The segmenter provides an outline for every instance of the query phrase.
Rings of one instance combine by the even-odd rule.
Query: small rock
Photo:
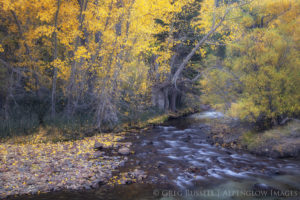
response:
[[[104,179],[98,179],[92,182],[92,188],[96,189],[100,187],[98,186],[105,184],[105,183]]]
[[[143,170],[135,169],[132,173],[128,174],[131,175],[132,178],[136,178],[138,181],[142,181],[143,179],[147,178],[147,176],[145,172]]]
[[[93,181],[95,182],[92,182],[92,188],[95,189],[99,188],[99,185],[97,181]]]
[[[104,149],[104,145],[98,142],[95,142],[94,149],[100,150]]]
[[[191,140],[191,136],[189,135],[185,138],[183,138],[184,143],[185,142],[189,142]]]
[[[153,145],[153,141],[149,141],[145,144],[148,145]]]
[[[187,171],[192,173],[196,173],[200,171],[200,168],[193,166],[189,168],[188,169]]]
[[[90,186],[86,184],[87,185],[82,186],[84,187],[84,189],[88,190],[92,188]]]
[[[285,173],[283,171],[276,169],[272,170],[268,173],[271,175],[284,175]]]
[[[142,180],[147,178],[147,175],[143,174],[145,175],[139,175],[137,178],[138,181],[142,181]]]
[[[158,163],[157,161],[156,168],[158,168],[162,167],[164,163],[160,161]]]
[[[123,178],[120,182],[122,183],[120,184],[129,184],[133,183],[131,179],[127,178]]]
[[[123,147],[119,149],[118,152],[119,153],[122,155],[126,155],[130,154],[130,152],[129,148],[125,147]]]
[[[27,192],[31,194],[36,194],[38,191],[39,190],[32,188],[34,189],[31,189]]]
[[[93,155],[94,158],[98,158],[104,155],[105,153],[100,151],[96,151]]]

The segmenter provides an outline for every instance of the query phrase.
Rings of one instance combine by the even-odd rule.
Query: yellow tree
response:
[[[222,68],[211,70],[202,82],[207,99],[210,102],[216,104],[222,108],[226,108],[232,116],[254,122],[266,122],[267,125],[279,123],[285,121],[286,117],[291,117],[299,113],[300,109],[299,105],[300,99],[299,87],[300,83],[299,64],[299,48],[300,44],[298,35],[300,30],[298,26],[300,20],[299,15],[300,5],[299,1],[254,1],[242,11],[236,13],[241,16],[233,27],[241,27],[243,37],[237,37],[236,41],[228,44],[227,51],[227,56]],[[242,18],[246,16],[247,20]]]
[[[157,54],[159,64],[154,76],[158,75],[160,83],[164,81],[170,72],[168,62],[172,56],[170,49],[174,47],[174,40],[172,36],[172,26],[176,14],[181,12],[184,6],[194,1],[179,0],[175,1],[165,0],[50,0],[41,1],[37,0],[25,1],[17,0],[0,0],[0,10],[1,26],[5,28],[6,37],[1,37],[0,55],[1,67],[8,69],[12,79],[18,80],[22,88],[24,98],[28,93],[35,94],[36,98],[44,102],[45,108],[35,110],[44,110],[38,117],[42,119],[44,114],[50,109],[52,118],[55,118],[58,103],[61,110],[69,117],[84,112],[96,115],[96,125],[100,128],[102,121],[115,121],[122,111],[127,112],[129,108],[136,105],[141,101],[144,106],[148,100],[155,79],[148,78],[149,66],[146,60],[148,51]],[[155,35],[165,31],[169,32],[169,37],[162,50],[157,49],[157,39]],[[166,25],[158,24],[157,20],[165,21]],[[9,93],[13,93],[14,87],[7,87],[11,88]]]

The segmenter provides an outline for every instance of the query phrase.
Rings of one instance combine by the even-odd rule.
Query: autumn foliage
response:
[[[222,108],[234,116],[251,121],[268,120],[274,122],[299,114],[299,101],[299,1],[295,0],[238,1],[198,0],[77,0],[32,0],[28,1],[16,0],[0,0],[0,97],[1,119],[8,124],[13,120],[35,119],[37,124],[43,124],[48,120],[70,120],[78,118],[90,121],[96,128],[101,129],[104,124],[113,125],[123,119],[133,119],[148,111],[154,105],[165,111],[176,111],[178,106],[190,106],[192,102],[204,100],[218,108]]]
[[[299,52],[300,42],[299,38],[300,32],[299,26],[300,22],[300,1],[253,1],[251,4],[233,13],[238,20],[231,22],[229,28],[233,27],[234,31],[238,27],[240,33],[235,35],[232,40],[225,39],[226,44],[226,55],[224,59],[211,56],[210,59],[221,60],[221,64],[207,72],[205,77],[202,81],[206,99],[217,107],[224,109],[231,115],[248,121],[270,125],[279,124],[283,122],[288,118],[296,117],[300,112],[300,61]]]
[[[157,18],[169,25],[175,13],[181,12],[182,7],[191,1],[180,1],[173,2],[166,0],[149,1],[121,0],[104,1],[100,0],[67,0],[25,1],[20,0],[16,1],[1,0],[0,17],[1,21],[0,40],[1,76],[7,77],[1,83],[1,106],[3,110],[2,117],[8,119],[17,112],[22,112],[18,107],[25,103],[25,113],[32,113],[37,116],[42,124],[48,112],[53,119],[58,114],[71,118],[78,113],[88,113],[95,119],[94,124],[100,129],[102,122],[116,122],[122,116],[126,117],[132,109],[139,110],[148,106],[153,80],[149,79],[150,66],[147,62],[148,57],[155,53],[160,63],[164,63],[170,57],[168,53],[159,49],[155,35],[169,29],[169,26],[156,23]],[[167,66],[162,64],[152,74],[163,79],[163,74],[169,70]]]

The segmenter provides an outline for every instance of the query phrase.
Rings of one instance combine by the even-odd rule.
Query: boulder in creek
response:
[[[104,155],[105,153],[100,151],[96,151],[93,155],[94,158],[98,158]]]
[[[142,181],[143,179],[147,178],[147,176],[145,172],[143,170],[135,169],[134,171],[129,173],[128,175],[132,177],[132,178],[136,178],[138,181]]]
[[[103,150],[104,149],[104,145],[102,143],[96,142],[95,141],[94,149],[99,150]]]
[[[96,140],[94,147],[95,150],[106,150],[104,149],[109,150],[110,150],[114,148],[114,145],[113,144],[109,145],[105,145],[101,143],[100,143],[97,141]]]
[[[103,178],[100,178],[96,179],[96,180],[92,182],[92,188],[96,189],[100,187],[100,186],[105,184],[106,182],[107,181]]]
[[[126,184],[131,184],[134,182],[129,178],[124,178],[120,180],[121,184],[125,185]]]
[[[183,138],[183,140],[184,142],[188,142],[192,139],[190,135],[186,136],[188,137]]]
[[[130,149],[126,147],[123,147],[119,149],[118,152],[118,153],[122,155],[126,155],[130,154]]]

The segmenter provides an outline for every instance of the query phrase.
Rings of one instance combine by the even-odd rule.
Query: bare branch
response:
[[[175,88],[177,88],[176,83],[179,76],[185,67],[192,57],[200,47],[201,46],[205,43],[208,38],[220,27],[231,9],[227,9],[225,12],[225,13],[221,19],[220,19],[219,23],[208,32],[198,43],[186,57],[178,68],[173,77],[172,82],[175,86]]]
[[[23,77],[25,77],[23,73],[20,71],[14,68],[8,63],[0,58],[0,62],[2,65],[3,66],[19,75]]]

